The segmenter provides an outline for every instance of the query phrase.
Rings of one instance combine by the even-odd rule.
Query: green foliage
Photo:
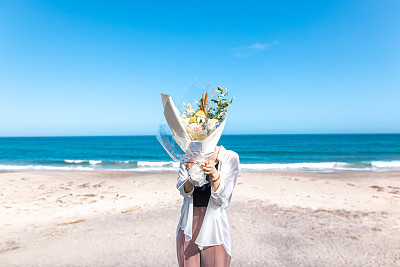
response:
[[[218,88],[214,91],[218,93],[217,98],[218,99],[211,99],[211,100],[215,106],[210,107],[207,113],[207,117],[210,119],[217,119],[221,121],[225,119],[227,111],[229,106],[233,101],[233,96],[230,100],[229,97],[229,93],[226,88],[225,91],[222,87],[218,86]]]
[[[218,86],[218,88],[214,91],[217,93],[216,98],[211,98],[209,105],[206,105],[207,109],[205,111],[206,117],[209,119],[217,119],[220,121],[224,120],[229,106],[232,102],[234,97],[229,100],[229,94],[226,88],[225,91],[222,87]],[[183,107],[184,111],[183,115],[187,118],[195,117],[196,112],[203,109],[204,101],[204,94],[200,100],[195,102],[198,107],[194,110],[191,105],[183,103]],[[208,86],[207,89],[208,92]]]

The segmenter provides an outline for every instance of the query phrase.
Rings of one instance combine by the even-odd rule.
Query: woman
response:
[[[178,224],[177,233],[177,253],[179,266],[229,266],[231,258],[231,244],[228,220],[226,212],[226,209],[230,202],[233,190],[237,179],[239,168],[239,157],[236,153],[219,146],[215,150],[211,159],[202,164],[203,169],[207,177],[206,181],[200,187],[194,186],[188,179],[188,169],[192,163],[185,164],[181,163],[179,171],[177,185],[184,200],[181,211],[181,216]]]

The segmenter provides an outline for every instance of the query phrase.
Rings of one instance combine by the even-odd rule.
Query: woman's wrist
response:
[[[210,180],[211,182],[215,182],[219,180],[220,178],[220,173],[219,175],[218,171],[214,174],[213,174],[211,179]]]

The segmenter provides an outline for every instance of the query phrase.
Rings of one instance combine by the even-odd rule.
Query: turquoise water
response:
[[[317,171],[359,171],[366,170],[373,171],[400,170],[400,134],[315,134],[311,135],[222,135],[220,142],[225,148],[233,150],[239,154],[241,163],[241,170],[247,171],[272,170]],[[177,171],[178,163],[172,161],[154,136],[109,136],[105,137],[8,137],[0,138],[0,170],[16,171],[21,170],[94,170],[102,169],[115,170],[146,171]]]

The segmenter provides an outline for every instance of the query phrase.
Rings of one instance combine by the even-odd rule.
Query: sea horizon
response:
[[[224,136],[241,135],[390,135],[394,134],[395,135],[399,134],[400,136],[400,132],[379,132],[373,133],[363,132],[359,133],[355,132],[356,133],[241,133],[223,134]],[[30,135],[22,136],[24,135],[18,136],[0,136],[0,138],[21,138],[50,137],[124,137],[147,136],[156,136],[156,134],[123,134],[117,135],[119,134],[107,135],[100,134],[98,135]]]

